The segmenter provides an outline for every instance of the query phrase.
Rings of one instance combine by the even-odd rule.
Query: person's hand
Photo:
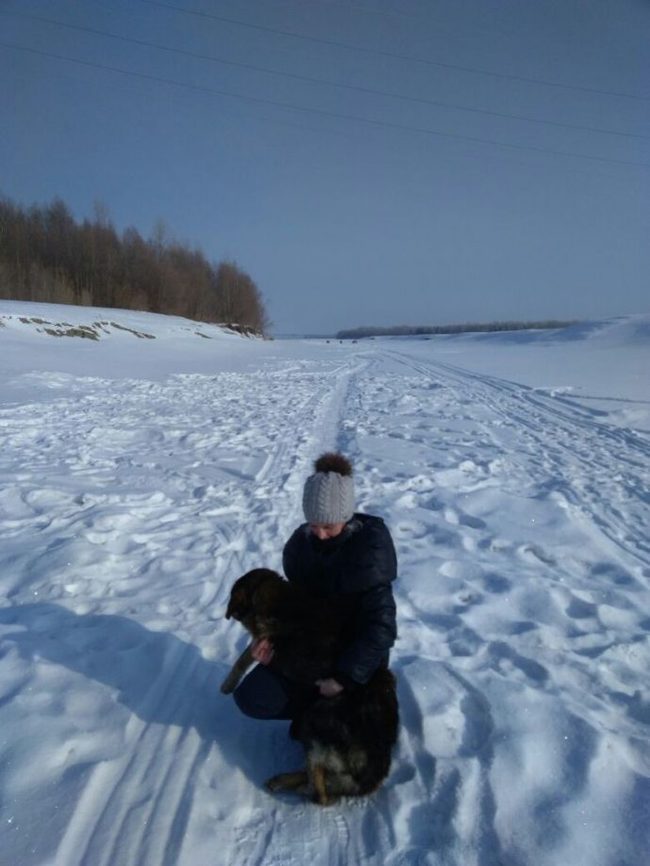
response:
[[[271,662],[274,654],[274,650],[271,641],[266,638],[261,638],[253,641],[251,648],[251,654],[254,660],[265,666]]]
[[[316,684],[319,688],[320,694],[325,697],[333,697],[341,693],[345,689],[339,682],[332,678],[316,680]]]

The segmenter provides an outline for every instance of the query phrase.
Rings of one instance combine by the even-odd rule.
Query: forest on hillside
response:
[[[201,250],[168,238],[162,222],[158,224],[151,238],[146,240],[133,226],[118,233],[102,205],[96,205],[94,218],[77,222],[67,205],[58,198],[47,204],[25,208],[4,197],[0,197],[0,298],[88,306],[131,309],[181,316],[200,321],[233,325],[244,331],[265,335],[270,324],[260,291],[252,278],[233,261],[210,262]]]

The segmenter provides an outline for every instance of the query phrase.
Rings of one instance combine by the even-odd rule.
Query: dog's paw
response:
[[[340,797],[327,794],[323,795],[319,795],[318,793],[314,793],[311,798],[312,802],[316,805],[326,807],[331,806],[336,804],[340,801]]]
[[[309,783],[308,776],[306,771],[298,771],[296,772],[282,773],[269,778],[264,784],[265,788],[271,792],[294,792],[306,796],[311,795],[311,789]]]

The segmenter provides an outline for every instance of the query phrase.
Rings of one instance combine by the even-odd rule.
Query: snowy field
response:
[[[321,340],[254,341],[175,318],[0,301],[0,863],[4,866],[470,866],[646,866],[650,861],[650,317],[629,317],[549,332],[332,343]],[[280,568],[282,545],[300,518],[301,486],[317,454],[334,446],[350,456],[355,466],[360,509],[385,517],[397,545],[401,573],[396,588],[400,635],[392,659],[399,682],[402,728],[389,779],[377,795],[324,809],[261,789],[265,777],[300,765],[300,748],[287,738],[287,724],[246,720],[217,687],[246,640],[240,625],[224,620],[225,601],[234,578],[255,565]],[[74,337],[81,324],[92,329],[97,339]]]

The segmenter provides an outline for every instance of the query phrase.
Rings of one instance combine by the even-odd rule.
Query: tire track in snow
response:
[[[131,859],[139,850],[144,829],[155,835],[156,828],[147,820],[155,813],[160,797],[164,795],[163,781],[169,776],[172,761],[191,766],[192,760],[187,753],[197,749],[197,738],[187,736],[185,743],[179,743],[183,729],[183,714],[179,718],[180,724],[172,727],[159,723],[146,723],[142,718],[163,717],[176,680],[183,682],[188,676],[188,650],[179,645],[167,662],[166,675],[157,679],[139,707],[139,715],[132,714],[127,723],[125,752],[120,758],[101,764],[93,770],[70,821],[58,850],[56,862],[66,866],[109,866],[117,862],[127,865],[151,862],[147,856]],[[190,729],[191,716],[188,711],[185,715]],[[183,697],[176,693],[176,706]],[[168,711],[171,715],[176,707],[169,706]],[[185,754],[179,760],[179,750]]]
[[[596,527],[605,539],[627,555],[635,558],[641,566],[650,566],[650,545],[647,540],[647,516],[638,504],[642,502],[642,490],[637,479],[645,477],[649,484],[650,445],[644,437],[632,431],[606,425],[594,419],[593,413],[578,407],[558,405],[555,398],[542,395],[532,389],[440,362],[422,362],[402,353],[391,351],[385,354],[413,371],[445,385],[461,386],[465,393],[463,398],[482,405],[498,416],[524,439],[526,458],[535,470],[534,479],[540,487],[539,495],[552,497],[573,519]],[[573,471],[577,463],[581,467],[578,475]]]
[[[195,781],[213,745],[192,728],[192,711],[184,712],[178,685],[191,680],[192,657],[188,646],[162,671],[139,707],[139,716],[132,715],[127,724],[125,754],[93,768],[59,846],[56,859],[57,866],[109,866],[116,862],[129,866],[173,864],[182,851],[183,831],[191,819]],[[299,491],[317,453],[334,444],[350,380],[355,371],[346,365],[313,379],[327,385],[314,392],[291,417],[292,427],[277,428],[275,444],[253,479],[240,483],[235,507],[217,541],[227,548],[219,557],[213,579],[203,582],[197,602],[183,617],[186,630],[202,621],[210,609],[218,608],[220,618],[235,571],[268,563],[267,558],[277,558],[288,533],[301,520]],[[202,520],[209,519],[211,504],[199,505],[196,515]],[[314,820],[308,821],[315,838],[323,840],[323,828]],[[274,827],[283,807],[272,806],[268,811]],[[230,627],[214,623],[215,641]],[[266,844],[274,848],[276,831],[270,828]],[[256,862],[275,862],[271,851]],[[175,722],[171,726],[164,723],[166,713]],[[254,792],[268,803],[267,794]],[[142,720],[161,717],[161,723]]]
[[[493,584],[495,593],[509,587],[506,579],[497,584],[489,570],[489,545],[493,539],[485,522],[460,510],[455,501],[465,493],[498,488],[483,501],[498,501],[501,491],[550,500],[551,511],[560,501],[560,493],[566,490],[567,523],[579,528],[625,568],[625,558],[647,565],[643,508],[638,479],[647,471],[648,442],[643,436],[595,421],[591,411],[553,403],[554,399],[517,385],[434,362],[425,364],[403,353],[379,350],[367,373],[384,358],[382,376],[350,396],[359,424],[348,426],[344,446],[359,468],[360,487],[372,511],[375,501],[390,519],[393,499],[399,497],[407,507],[417,507],[428,543],[419,545],[418,530],[404,539],[412,544],[411,561],[425,547],[432,554],[431,538],[461,558],[446,562],[443,577],[455,582],[475,581],[480,590],[459,594],[452,615],[436,617],[425,594],[426,609],[414,606],[404,587],[397,587],[398,607],[418,621],[420,627],[432,626],[440,635],[442,657],[456,656],[455,667],[466,670],[485,687],[484,694],[472,685],[464,707],[469,743],[482,731],[486,742],[472,754],[460,753],[438,761],[438,777],[427,791],[427,763],[437,751],[425,749],[413,726],[419,701],[410,702],[406,691],[400,695],[405,721],[395,766],[397,787],[411,762],[416,774],[407,784],[419,786],[421,793],[408,797],[420,801],[419,809],[405,816],[397,809],[395,818],[400,824],[400,838],[411,840],[412,848],[394,855],[394,864],[425,862],[433,849],[443,862],[462,864],[499,864],[501,845],[496,826],[497,806],[491,770],[498,744],[492,742],[493,723],[487,696],[491,691],[492,667],[501,676],[497,642],[487,642],[481,631],[465,646],[442,639],[451,626],[463,624],[463,616]],[[529,689],[546,692],[555,686],[546,669],[524,653],[509,653],[504,666]],[[525,544],[512,551],[536,569],[543,564],[552,579],[539,585],[541,594],[563,581],[560,563],[539,545]],[[579,603],[577,595],[565,611],[567,629],[572,618],[592,616],[596,605]],[[588,576],[576,586],[596,593],[598,601],[617,605],[606,587],[596,587]],[[431,496],[436,487],[423,481],[447,474],[447,491]],[[397,364],[412,376],[394,376],[392,386],[387,371]],[[488,544],[479,565],[473,566],[471,553]],[[400,408],[407,406],[407,431],[400,431]],[[567,638],[571,662],[579,667],[569,630]],[[471,847],[467,852],[453,849],[459,835]],[[436,451],[430,434],[439,427],[443,433]],[[578,691],[565,699],[579,707],[584,698]],[[411,476],[419,453],[423,456],[421,475]],[[565,585],[556,597],[560,603],[573,595]],[[462,471],[446,472],[455,459]],[[403,455],[415,458],[403,469]],[[443,520],[451,527],[450,533],[439,527]],[[577,771],[578,763],[572,754],[571,765]],[[447,607],[452,598],[439,597]],[[391,438],[399,440],[391,453]],[[415,424],[415,411],[424,417]]]
[[[372,839],[364,828],[367,821],[367,801],[352,810],[342,804],[323,810],[308,805],[298,810],[294,797],[280,803],[263,792],[254,792],[254,801],[262,804],[265,816],[261,828],[259,814],[253,817],[250,824],[240,822],[234,830],[243,838],[255,837],[257,841],[252,852],[243,856],[240,862],[258,866],[311,863],[329,866],[346,866],[350,862],[350,852],[354,851],[354,862],[383,864],[385,845],[394,836],[391,823],[385,811],[371,810],[374,818]],[[302,437],[294,447],[279,449],[273,460],[266,462],[264,479],[274,494],[274,509],[266,527],[269,552],[271,544],[282,545],[292,530],[303,520],[300,503],[303,480],[312,471],[311,462],[322,452],[339,446],[343,419],[350,413],[348,404],[357,378],[367,370],[368,362],[361,357],[338,369],[335,383],[318,396],[310,422],[308,435]],[[378,852],[377,857],[369,856],[368,847]],[[260,550],[264,552],[266,544],[259,544]]]
[[[344,862],[375,864],[379,866],[401,866],[428,862],[432,851],[445,849],[436,831],[446,821],[452,821],[454,799],[439,792],[446,791],[446,776],[441,783],[436,774],[436,757],[425,747],[419,704],[401,670],[401,662],[395,658],[392,665],[397,677],[401,719],[399,741],[394,751],[391,772],[381,789],[369,798],[350,802],[346,815],[348,819],[352,857]],[[369,421],[365,402],[369,385],[385,388],[396,400],[400,393],[392,391],[392,383],[381,384],[385,371],[384,353],[364,352],[364,366],[350,382],[343,409],[342,422],[335,446],[350,457],[355,468],[358,496],[363,505],[372,498],[374,485],[381,484],[381,458],[373,462],[375,442],[368,455],[363,440]],[[400,788],[404,784],[417,789],[408,796],[419,804],[417,809],[402,805]],[[409,848],[394,851],[397,838],[411,840]],[[396,592],[399,608],[405,604],[398,586]],[[449,803],[452,808],[452,813],[446,808]],[[462,784],[458,775],[457,785]]]

